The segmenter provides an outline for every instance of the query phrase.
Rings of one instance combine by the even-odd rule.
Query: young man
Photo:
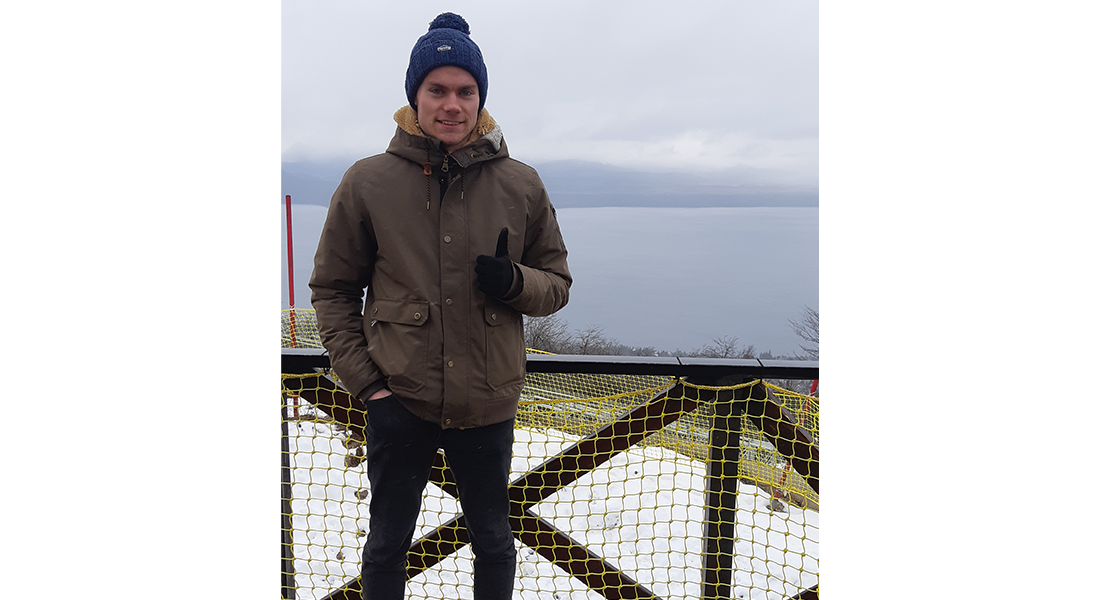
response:
[[[554,209],[535,170],[510,158],[500,128],[483,108],[488,88],[487,73],[479,47],[470,39],[468,25],[458,14],[439,14],[413,48],[404,86],[409,103],[394,114],[398,127],[386,153],[358,161],[347,171],[333,197],[317,251],[310,287],[324,345],[345,388],[364,403],[368,418],[366,462],[371,491],[369,532],[363,552],[362,583],[365,600],[396,600],[404,597],[406,560],[427,479],[438,447],[455,475],[474,554],[474,595],[477,600],[511,599],[517,555],[509,523],[508,484],[514,421],[525,373],[522,315],[546,316],[565,306],[572,280]]]

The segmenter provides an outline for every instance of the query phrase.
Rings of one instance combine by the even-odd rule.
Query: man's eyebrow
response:
[[[423,84],[427,85],[441,87],[452,87],[440,81],[430,80],[432,79],[426,79]],[[460,90],[469,89],[476,89],[477,85],[476,82],[471,84],[465,84],[453,87]]]

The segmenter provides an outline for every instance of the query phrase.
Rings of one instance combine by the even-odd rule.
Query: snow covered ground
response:
[[[660,448],[636,448],[625,452],[536,505],[533,510],[665,600],[699,598],[701,582],[705,464]],[[368,527],[369,485],[363,464],[345,468],[343,437],[325,422],[300,422],[289,427],[294,499],[292,503],[296,579],[299,599],[321,598],[359,573],[360,550]],[[817,513],[788,505],[787,512],[775,513],[768,509],[769,497],[754,486],[741,485],[738,500],[734,598],[750,600],[784,599],[817,583],[819,526]],[[519,556],[515,600],[598,600],[603,597],[517,541]],[[411,580],[407,598],[472,598],[472,553],[468,546]],[[516,429],[513,465],[513,480],[576,441],[558,432]],[[416,538],[460,513],[459,503],[434,485],[428,484]]]

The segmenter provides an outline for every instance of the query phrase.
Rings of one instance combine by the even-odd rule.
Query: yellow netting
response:
[[[520,523],[515,599],[596,600],[606,596],[592,588],[637,585],[665,600],[702,598],[706,553],[708,469],[713,468],[711,442],[717,399],[752,395],[759,410],[741,417],[731,597],[740,599],[789,598],[818,584],[818,495],[801,473],[806,463],[791,465],[781,451],[786,440],[800,438],[817,453],[819,401],[763,382],[719,388],[695,385],[665,377],[539,374],[528,374],[516,423],[512,468],[513,486],[531,486],[540,500],[525,507],[533,517]],[[363,461],[362,430],[365,415],[335,411],[341,423],[305,399],[323,397],[331,385],[311,375],[283,375],[284,416],[289,425],[290,511],[294,580],[297,598],[323,598],[348,586],[357,590],[361,550],[369,524],[370,489]],[[409,564],[427,564],[409,580],[407,598],[472,598],[472,552],[466,544],[453,553],[414,541]],[[462,511],[456,499],[441,485],[427,485],[414,540],[433,535]],[[560,453],[573,451],[576,459],[557,464],[568,483],[560,487],[529,474]],[[617,569],[625,578],[605,576],[595,585],[567,573],[571,570]],[[298,346],[309,343],[307,319],[296,319]],[[431,479],[442,484],[448,477],[437,466]],[[582,466],[609,456],[592,470]],[[586,552],[590,561],[584,569],[577,568]],[[636,413],[657,406],[662,409],[643,416]]]
[[[296,309],[292,310],[282,310],[281,316],[282,348],[322,348],[315,311],[311,309]]]

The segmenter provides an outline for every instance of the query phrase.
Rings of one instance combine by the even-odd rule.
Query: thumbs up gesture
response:
[[[514,276],[512,263],[508,256],[508,230],[505,226],[501,231],[498,237],[495,256],[481,255],[477,257],[475,269],[479,289],[487,295],[498,298],[504,296],[512,286]]]

